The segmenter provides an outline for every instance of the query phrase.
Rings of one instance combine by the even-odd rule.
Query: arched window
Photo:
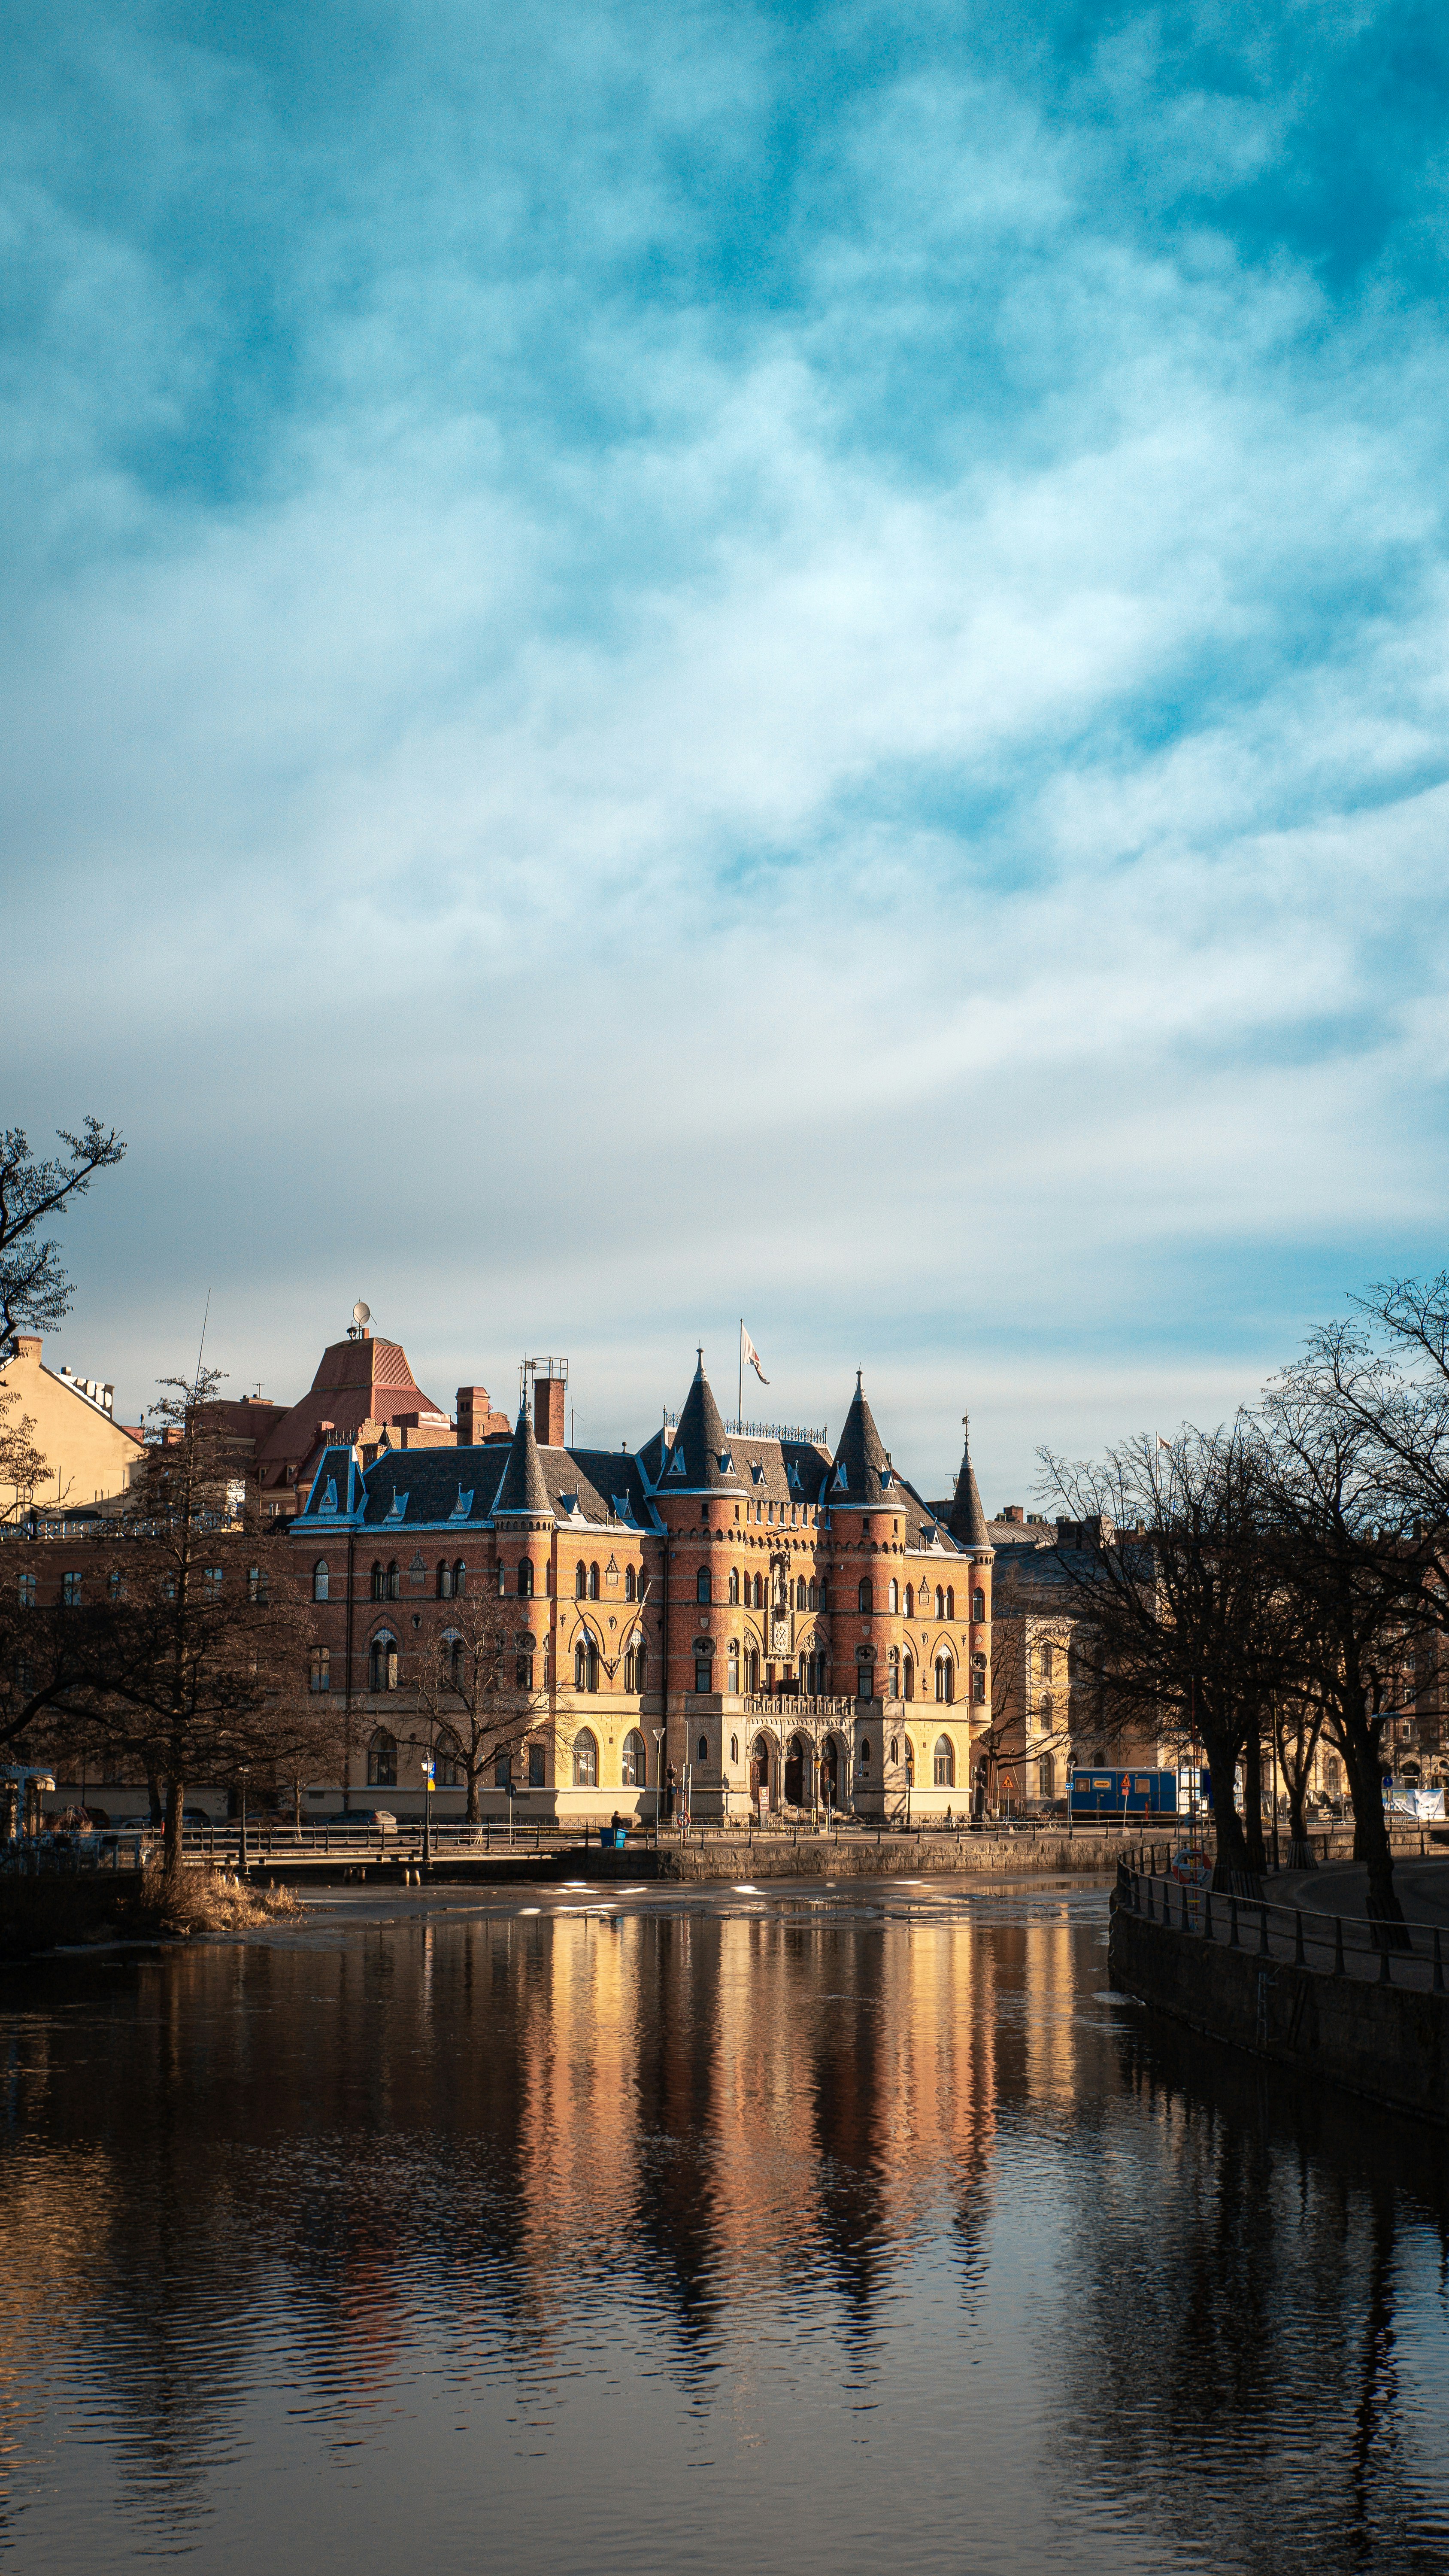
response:
[[[860,1615],[870,1615],[873,1607],[873,1587],[869,1576],[861,1579],[858,1589],[858,1604]]]
[[[600,1574],[598,1564],[594,1561],[589,1568],[588,1597],[597,1600],[600,1596]]]
[[[517,1574],[517,1593],[520,1598],[534,1598],[534,1570],[531,1559],[526,1557],[519,1562]]]
[[[732,1735],[730,1739],[730,1760],[732,1764],[738,1764],[739,1758],[739,1740],[737,1735]]]
[[[978,1652],[972,1656],[971,1689],[972,1700],[977,1704],[984,1704],[986,1697],[986,1656]]]
[[[753,1607],[760,1610],[764,1605],[764,1587],[762,1575],[757,1572],[753,1579]]]
[[[330,1693],[330,1652],[326,1647],[312,1650],[310,1670],[310,1688],[315,1693]]]
[[[737,1694],[739,1689],[740,1668],[739,1659],[740,1652],[738,1639],[731,1638],[728,1643],[727,1653],[728,1669],[728,1689],[731,1694]]]
[[[575,1578],[575,1598],[582,1600],[587,1597],[587,1569],[581,1561],[576,1567]]]
[[[593,1733],[586,1728],[575,1738],[573,1748],[573,1781],[576,1788],[593,1788],[597,1786],[598,1763],[598,1747]]]
[[[445,1731],[439,1735],[434,1750],[434,1787],[444,1789],[457,1788],[465,1785],[465,1771],[461,1746],[455,1736]]]
[[[455,1635],[444,1639],[442,1657],[444,1677],[449,1687],[455,1691],[461,1690],[465,1679],[465,1667],[463,1643],[461,1638]]]
[[[453,1591],[455,1597],[463,1597],[465,1590],[467,1569],[464,1561],[458,1559],[453,1566]]]
[[[507,1588],[507,1571],[505,1566],[501,1561],[496,1564],[496,1582],[497,1596],[501,1598],[505,1597]]]
[[[1044,1800],[1052,1800],[1056,1793],[1056,1769],[1054,1757],[1047,1754],[1040,1759],[1038,1767],[1039,1796]]]
[[[905,1588],[904,1597],[904,1614],[907,1619],[913,1618],[915,1614],[913,1586],[908,1583]]]
[[[938,1620],[943,1619],[945,1615],[945,1595],[942,1587],[937,1586],[935,1592],[935,1615]]]
[[[1054,1720],[1053,1699],[1048,1693],[1041,1698],[1039,1711],[1040,1725],[1043,1732],[1052,1732]]]
[[[515,1659],[515,1688],[531,1692],[534,1685],[534,1641],[530,1633],[524,1631],[518,1638]]]
[[[396,1599],[400,1597],[400,1570],[397,1560],[390,1560],[387,1569],[387,1598]]]
[[[371,1568],[370,1587],[371,1598],[375,1601],[386,1598],[386,1586],[384,1569],[380,1561],[374,1561]]]
[[[814,1611],[821,1607],[820,1596],[820,1588],[817,1580],[812,1579],[808,1585],[807,1606],[809,1610]]]
[[[986,1601],[984,1589],[978,1586],[972,1592],[972,1620],[979,1624],[984,1623],[986,1618]]]
[[[397,1641],[384,1631],[372,1640],[369,1651],[369,1690],[373,1693],[396,1690],[398,1686],[398,1654]]]
[[[888,1662],[888,1695],[894,1699],[900,1696],[900,1651],[898,1647],[892,1646],[889,1651]]]
[[[385,1730],[379,1728],[371,1738],[368,1749],[367,1766],[368,1785],[376,1787],[395,1787],[397,1780],[397,1742],[395,1737]]]
[[[936,1741],[933,1759],[933,1781],[937,1788],[954,1786],[954,1751],[951,1740],[942,1734]]]
[[[938,1702],[951,1703],[954,1697],[954,1664],[949,1654],[943,1653],[937,1656],[935,1663],[935,1697]]]
[[[707,1766],[709,1758],[709,1745],[707,1736],[701,1735],[698,1740],[697,1747],[697,1760],[700,1766]]]
[[[579,1692],[592,1694],[598,1690],[598,1651],[596,1642],[589,1630],[583,1629],[576,1638],[574,1659],[575,1675],[574,1687]]]
[[[804,1611],[807,1606],[807,1588],[805,1579],[803,1575],[797,1579],[795,1590],[795,1605],[798,1611]]]
[[[871,1763],[871,1747],[869,1738],[863,1738],[860,1745],[859,1760],[862,1769],[868,1770]]]
[[[329,1597],[329,1568],[326,1559],[318,1559],[313,1568],[312,1596],[314,1601],[325,1602]]]
[[[752,1695],[757,1695],[760,1687],[760,1659],[757,1647],[751,1645],[746,1651],[745,1663],[746,1667],[746,1689]]]
[[[914,1658],[908,1650],[903,1657],[902,1694],[906,1701],[914,1701],[915,1673]]]
[[[888,1608],[891,1615],[899,1612],[899,1585],[895,1579],[891,1579],[888,1589]]]
[[[729,1572],[727,1596],[728,1602],[731,1606],[738,1606],[740,1599],[740,1580],[738,1568],[731,1568]]]
[[[696,1591],[697,1603],[709,1606],[712,1598],[711,1574],[708,1567],[702,1567],[697,1574]]]
[[[629,1563],[625,1570],[625,1600],[632,1603],[636,1597],[635,1572],[633,1565]]]
[[[439,1561],[436,1574],[436,1590],[438,1598],[452,1598],[452,1571],[448,1561]]]
[[[623,1787],[643,1788],[646,1784],[646,1751],[643,1737],[639,1730],[631,1729],[624,1739],[621,1766]]]
[[[946,1616],[948,1621],[954,1622],[956,1615],[955,1608],[954,1587],[947,1587],[946,1598]]]
[[[892,1765],[896,1765],[899,1760],[899,1746],[898,1739],[891,1738],[889,1748],[889,1760]]]

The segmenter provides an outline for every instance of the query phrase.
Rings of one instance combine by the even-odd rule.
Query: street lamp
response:
[[[250,1766],[244,1763],[237,1766],[236,1776],[239,1784],[240,1810],[240,1844],[239,1875],[244,1881],[248,1875],[246,1800],[246,1782]]]
[[[661,1726],[651,1729],[656,1748],[655,1773],[656,1833],[656,1849],[659,1844],[661,1815],[663,1758],[662,1749],[667,1729]]]
[[[434,1778],[435,1761],[433,1752],[430,1748],[421,1757],[421,1767],[424,1790],[424,1812],[422,1865],[425,1872],[431,1872],[431,1800]]]

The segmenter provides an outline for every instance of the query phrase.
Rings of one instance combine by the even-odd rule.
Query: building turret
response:
[[[745,1491],[744,1477],[737,1471],[719,1411],[702,1364],[701,1349],[694,1378],[683,1408],[672,1447],[659,1484],[662,1499],[715,1493],[737,1497]]]
[[[990,1558],[993,1552],[979,1489],[970,1458],[969,1445],[969,1416],[963,1416],[964,1443],[962,1461],[956,1484],[955,1493],[947,1524],[950,1534],[961,1548],[972,1555]]]
[[[555,1517],[543,1474],[536,1439],[526,1400],[520,1404],[518,1419],[492,1513],[493,1521],[512,1520],[540,1521],[552,1528]]]

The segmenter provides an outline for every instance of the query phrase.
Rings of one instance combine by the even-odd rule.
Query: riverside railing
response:
[[[1157,1871],[1153,1852],[1152,1865],[1134,1868],[1123,1858],[1118,1865],[1117,1903],[1171,1936],[1212,1943],[1332,1976],[1446,1993],[1441,1930],[1439,1926],[1333,1914],[1300,1905],[1288,1906],[1251,1893],[1226,1893]]]

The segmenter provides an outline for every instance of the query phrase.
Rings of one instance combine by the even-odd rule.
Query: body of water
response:
[[[54,2574],[191,2556],[209,2572],[503,2567],[512,2576],[993,2571],[1449,2569],[1449,2296],[1443,2142],[1268,2074],[1161,2024],[1106,1990],[1106,1897],[1100,1887],[983,1892],[935,1882],[833,1889],[558,1891],[343,1902],[249,1943],[12,1971],[0,1991],[0,2557]]]

